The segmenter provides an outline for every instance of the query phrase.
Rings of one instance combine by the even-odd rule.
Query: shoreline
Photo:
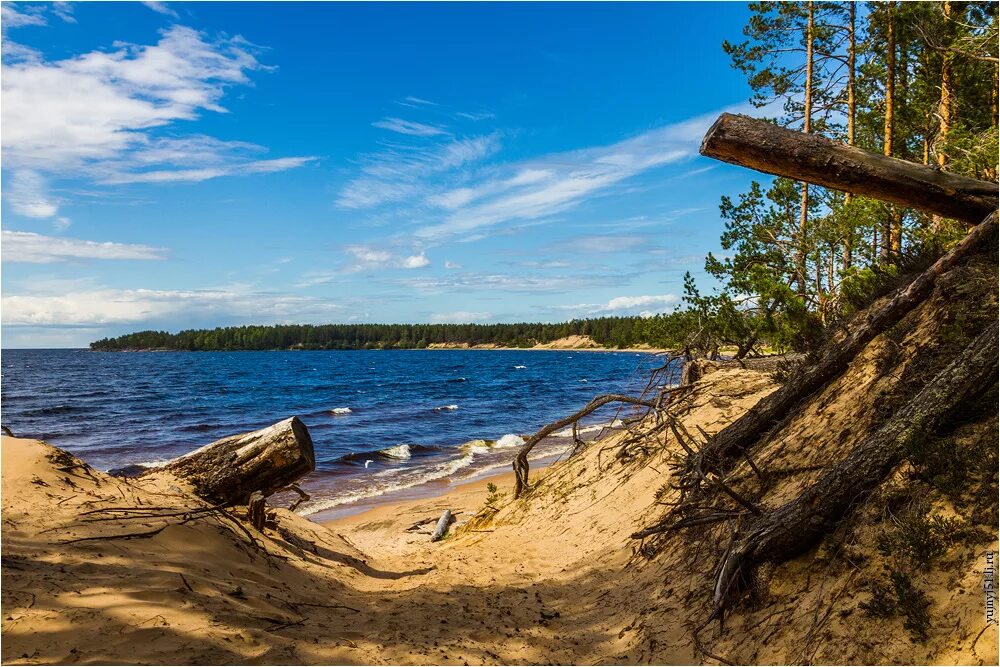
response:
[[[503,484],[512,483],[514,474],[509,464],[482,469],[467,477],[457,479],[443,478],[431,480],[415,486],[390,491],[380,495],[369,496],[300,516],[314,523],[325,526],[346,522],[352,524],[356,522],[357,518],[397,508],[444,500],[453,496],[462,497],[472,488],[481,489],[484,496],[487,483]],[[564,451],[531,460],[532,470],[540,471],[544,470],[565,456]]]

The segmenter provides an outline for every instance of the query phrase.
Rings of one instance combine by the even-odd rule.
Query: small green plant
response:
[[[869,589],[872,596],[870,600],[859,605],[866,615],[879,618],[890,618],[900,613],[904,618],[903,625],[910,633],[913,642],[923,642],[927,640],[930,627],[930,617],[929,613],[930,601],[926,594],[916,586],[908,574],[898,571],[890,571],[888,583],[876,581],[871,583]]]
[[[498,504],[507,494],[499,492],[498,487],[493,483],[487,483],[487,496],[484,504],[489,508],[495,511],[499,510]]]
[[[956,518],[948,518],[937,515],[929,516],[926,503],[916,503],[908,509],[897,519],[894,527],[879,537],[875,543],[881,554],[918,569],[927,569],[934,561],[943,556],[954,542],[965,535],[966,529],[965,523]]]
[[[872,597],[868,602],[864,602],[859,605],[866,615],[879,618],[888,618],[894,615],[896,611],[896,603],[893,592],[890,587],[881,582],[875,581],[869,587]]]
[[[914,585],[911,578],[903,572],[893,571],[890,576],[896,596],[897,609],[904,615],[904,628],[910,631],[911,639],[915,642],[923,642],[927,640],[930,627],[930,618],[928,610],[930,605],[930,601],[924,592]]]

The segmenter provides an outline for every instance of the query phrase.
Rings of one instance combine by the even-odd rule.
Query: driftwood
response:
[[[263,494],[258,491],[254,491],[250,496],[248,502],[248,519],[252,526],[259,531],[263,532],[266,519],[266,500]]]
[[[994,210],[980,225],[973,228],[957,246],[944,255],[847,336],[845,340],[827,345],[824,353],[818,362],[801,370],[781,387],[761,400],[750,410],[720,431],[697,455],[701,460],[698,468],[706,470],[720,470],[755,443],[758,438],[792,410],[795,405],[819,389],[842,372],[854,358],[874,337],[893,326],[930,294],[937,278],[963,260],[981,246],[995,241],[998,233],[997,214]]]
[[[996,183],[981,181],[941,171],[935,168],[877,154],[829,140],[816,134],[806,134],[785,129],[764,121],[741,115],[722,114],[705,136],[700,151],[703,155],[764,172],[919,209],[934,214],[976,224],[998,207],[998,189]]]
[[[750,567],[766,561],[777,563],[796,557],[811,547],[840,521],[853,506],[879,485],[902,460],[909,445],[929,436],[950,417],[962,403],[996,382],[998,371],[998,324],[994,322],[975,338],[958,357],[940,372],[881,428],[860,442],[845,459],[825,473],[817,482],[795,499],[759,517],[752,518],[725,556],[718,570],[714,603],[717,611],[725,607],[749,579]]]
[[[582,409],[570,416],[547,425],[534,434],[520,449],[514,459],[513,466],[515,473],[515,484],[514,497],[519,498],[528,489],[528,476],[529,472],[528,455],[536,444],[556,431],[571,425],[603,406],[613,402],[625,403],[644,407],[652,409],[657,407],[655,402],[618,394],[610,394],[596,397],[592,400]],[[672,390],[681,389],[677,387]]]
[[[448,529],[454,518],[450,509],[446,509],[441,515],[431,536],[431,541],[434,542],[438,541],[443,538],[448,531]]]
[[[237,505],[246,504],[253,492],[258,491],[265,497],[292,484],[315,468],[313,444],[305,425],[295,416],[261,430],[224,438],[174,460],[148,474],[165,471],[192,483],[197,494],[214,502]]]

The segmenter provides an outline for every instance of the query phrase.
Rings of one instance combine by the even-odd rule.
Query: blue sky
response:
[[[3,346],[8,347],[82,346],[97,338],[146,328],[167,329],[275,322],[362,322],[541,321],[670,310],[678,302],[685,270],[701,277],[705,253],[718,247],[718,197],[747,189],[751,173],[697,156],[699,139],[720,110],[747,110],[748,87],[719,47],[724,39],[738,39],[746,18],[746,5],[734,3],[603,4],[3,3]]]

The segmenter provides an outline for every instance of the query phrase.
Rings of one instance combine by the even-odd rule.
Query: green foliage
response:
[[[645,343],[660,347],[670,347],[683,339],[684,315],[672,312],[651,318],[635,317],[606,317],[558,323],[478,324],[349,324],[246,326],[218,328],[210,330],[186,330],[171,334],[163,331],[144,331],[92,342],[91,350],[142,350],[151,349],[196,351],[223,350],[324,349],[423,349],[432,344],[489,344],[510,347],[529,347],[537,343],[546,343],[571,335],[589,336],[599,344],[607,347],[622,348]]]
[[[930,617],[929,613],[930,601],[926,594],[914,584],[910,576],[900,571],[890,571],[888,583],[876,581],[871,583],[869,589],[872,596],[870,600],[859,605],[866,615],[878,618],[889,618],[901,613],[904,618],[903,627],[909,631],[913,642],[923,642],[927,640],[930,627]]]
[[[876,152],[988,180],[997,180],[997,3],[988,2],[942,3],[752,2],[743,41],[722,44],[734,67],[746,75],[753,105],[775,109],[773,123],[805,129]],[[770,186],[753,183],[749,191],[735,198],[723,197],[720,210],[726,226],[720,242],[727,255],[708,255],[705,269],[718,283],[711,295],[686,284],[686,299],[695,320],[687,329],[712,339],[712,344],[735,345],[741,357],[765,340],[773,347],[800,349],[816,338],[817,325],[842,319],[898,283],[922,257],[935,257],[965,233],[965,226],[894,205],[776,178]]]
[[[487,483],[487,496],[485,502],[486,506],[492,509],[497,509],[497,505],[506,495],[506,493],[501,493],[496,485],[492,483]]]
[[[918,569],[927,569],[936,560],[943,556],[954,542],[963,536],[965,529],[964,523],[959,519],[927,514],[926,505],[918,503],[898,517],[893,528],[880,536],[876,543],[879,550],[883,555]]]
[[[930,627],[930,617],[929,613],[930,601],[926,594],[914,584],[910,576],[901,572],[895,571],[889,576],[895,593],[897,610],[904,616],[904,628],[910,631],[912,642],[923,642],[927,640]]]

